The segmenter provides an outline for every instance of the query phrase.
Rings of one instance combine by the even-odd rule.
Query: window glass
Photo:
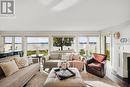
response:
[[[12,43],[12,37],[4,37],[4,43]]]
[[[22,37],[15,37],[15,43],[22,43]]]
[[[12,37],[4,37],[4,52],[12,51]]]
[[[31,43],[29,44],[34,43],[32,44],[39,43],[48,43],[49,40],[48,37],[28,37],[27,39],[27,43]]]
[[[53,37],[53,50],[52,48],[53,51],[60,50],[74,50],[74,37]]]
[[[82,44],[87,44],[88,40],[88,38],[86,37],[79,37],[79,43]]]
[[[79,51],[80,55],[89,57],[93,55],[91,54],[97,52],[98,48],[97,46],[99,45],[96,43],[99,43],[98,39],[99,41],[99,37],[95,36],[89,37],[91,36],[86,37],[88,36],[85,37],[79,37],[79,44],[78,48],[79,46]]]
[[[34,54],[38,54],[36,53],[46,55],[48,54],[49,44],[49,37],[27,37],[27,56],[33,55]]]

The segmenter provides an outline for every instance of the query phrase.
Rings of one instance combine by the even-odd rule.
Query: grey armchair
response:
[[[61,61],[62,55],[58,53],[53,53],[49,55],[44,57],[43,60],[43,69],[45,70],[47,68],[52,69],[53,67],[57,67],[57,63]]]

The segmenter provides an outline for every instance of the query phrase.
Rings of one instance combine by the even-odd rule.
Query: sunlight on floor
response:
[[[89,87],[119,87],[121,86],[117,86],[110,84],[100,81],[84,81],[88,86]]]

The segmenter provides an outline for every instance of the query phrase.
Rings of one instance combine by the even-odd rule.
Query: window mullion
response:
[[[15,37],[12,37],[12,51],[15,51]]]

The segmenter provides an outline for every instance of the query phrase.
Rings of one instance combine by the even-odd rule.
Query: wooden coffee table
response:
[[[52,69],[49,74],[47,79],[46,80],[44,84],[44,87],[86,87],[83,80],[82,79],[80,74],[77,68],[68,68],[71,70],[76,74],[76,76],[63,80],[59,80],[55,74],[55,73],[54,69],[56,69],[56,68],[52,68]]]

